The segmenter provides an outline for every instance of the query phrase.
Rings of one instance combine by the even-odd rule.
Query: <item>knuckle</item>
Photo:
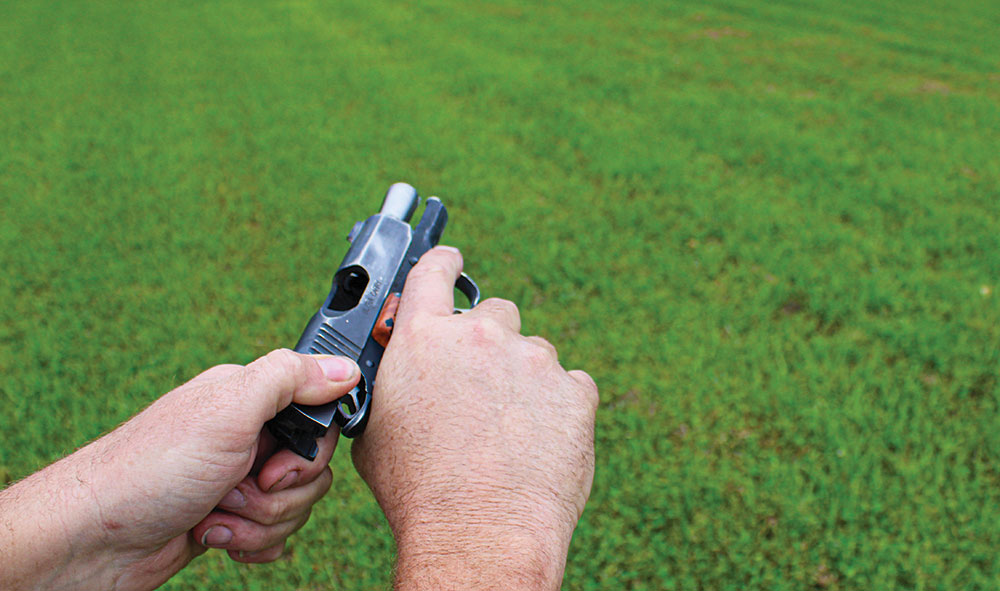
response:
[[[589,407],[592,412],[596,412],[600,405],[600,399],[598,391],[595,386],[595,388],[589,390],[589,395],[587,399]]]
[[[598,388],[596,383],[592,377],[586,372],[582,370],[574,370],[569,373],[585,388],[592,391],[596,396]]]
[[[234,542],[232,548],[241,552],[257,552],[265,549],[272,545],[270,528],[266,525],[255,527],[250,527],[238,532],[234,538]]]
[[[547,341],[539,337],[535,337],[530,340],[525,353],[528,362],[530,366],[538,368],[546,368],[554,364],[557,358],[555,348]]]
[[[268,367],[278,371],[296,370],[300,368],[302,364],[302,359],[295,353],[289,349],[285,348],[281,348],[272,351],[265,355],[263,359]]]
[[[490,316],[479,316],[472,320],[472,333],[479,342],[494,343],[501,341],[503,339],[505,330],[502,324],[497,320]]]
[[[411,270],[407,280],[416,278],[418,282],[424,279],[438,277],[447,273],[448,269],[444,264],[435,260],[428,260],[426,259]]]
[[[585,400],[587,404],[587,407],[591,414],[591,415],[596,412],[600,405],[600,399],[598,390],[596,386],[585,389]]]
[[[462,261],[462,255],[458,249],[451,247],[441,247],[432,249],[423,255],[421,262],[434,263],[444,263],[457,264]]]
[[[263,555],[261,559],[262,562],[271,562],[275,561],[283,555],[285,548],[285,542],[283,539],[280,543],[265,552],[262,552]]]
[[[287,520],[287,515],[289,512],[289,507],[284,503],[270,497],[270,499],[260,505],[254,515],[255,521],[265,525],[272,526]]]
[[[534,336],[529,338],[536,348],[537,348],[543,351],[553,359],[558,359],[558,353],[555,347],[551,342],[544,338],[539,336]]]
[[[519,314],[519,310],[516,304],[510,300],[493,297],[481,302],[480,305],[485,305],[489,308],[493,308],[508,313]]]
[[[321,496],[325,494],[330,488],[332,484],[333,478],[331,467],[327,466],[319,476],[318,478],[320,493]]]
[[[478,306],[485,306],[484,310],[487,315],[499,318],[504,318],[514,322],[515,325],[520,325],[520,313],[517,305],[513,302],[508,300],[497,298],[490,298]]]
[[[295,523],[293,528],[286,536],[286,537],[291,535],[296,532],[300,529],[307,523],[311,516],[311,507],[306,509]]]
[[[237,375],[238,385],[242,389],[253,385],[269,375],[286,373],[295,370],[301,362],[295,353],[288,349],[277,349],[250,363]]]

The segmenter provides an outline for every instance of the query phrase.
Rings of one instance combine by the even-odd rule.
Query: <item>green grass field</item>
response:
[[[374,212],[387,185],[401,179],[444,199],[452,214],[445,240],[460,247],[485,293],[517,301],[527,331],[556,343],[565,367],[588,369],[601,387],[595,485],[568,559],[565,589],[846,590],[1000,589],[1000,12],[994,2],[967,0],[620,2],[272,2],[0,2],[0,484],[17,479],[109,430],[162,393],[215,363],[249,361],[275,347],[292,345],[327,290],[352,223]],[[334,458],[335,484],[281,561],[269,566],[239,566],[217,551],[199,558],[166,589],[382,589],[391,581],[392,539],[381,514],[350,464],[346,442]]]

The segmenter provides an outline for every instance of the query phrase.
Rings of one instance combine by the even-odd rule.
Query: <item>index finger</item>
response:
[[[457,248],[445,246],[437,246],[424,254],[408,275],[403,290],[397,315],[398,321],[404,323],[417,314],[425,313],[437,316],[451,316],[454,311],[454,286],[463,268],[463,259]]]

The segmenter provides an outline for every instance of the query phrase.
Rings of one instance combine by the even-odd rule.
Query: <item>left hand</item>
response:
[[[279,349],[245,367],[233,365],[216,366],[167,394],[122,426],[64,459],[0,493],[0,521],[13,535],[7,541],[0,535],[0,556],[4,557],[5,573],[0,573],[0,588],[84,588],[151,589],[160,585],[208,547],[225,548],[233,559],[242,562],[269,562],[282,554],[286,538],[306,522],[312,505],[324,495],[333,480],[328,464],[337,443],[338,429],[332,428],[320,442],[317,458],[310,462],[285,449],[278,451],[263,425],[289,403],[322,404],[339,398],[356,384],[360,372],[354,362],[343,358],[303,355]]]

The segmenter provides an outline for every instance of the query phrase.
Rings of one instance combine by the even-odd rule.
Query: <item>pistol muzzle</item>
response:
[[[389,188],[384,199],[380,212],[383,215],[395,218],[403,221],[408,222],[414,213],[419,201],[419,197],[417,192],[414,187],[406,183],[395,183]]]

